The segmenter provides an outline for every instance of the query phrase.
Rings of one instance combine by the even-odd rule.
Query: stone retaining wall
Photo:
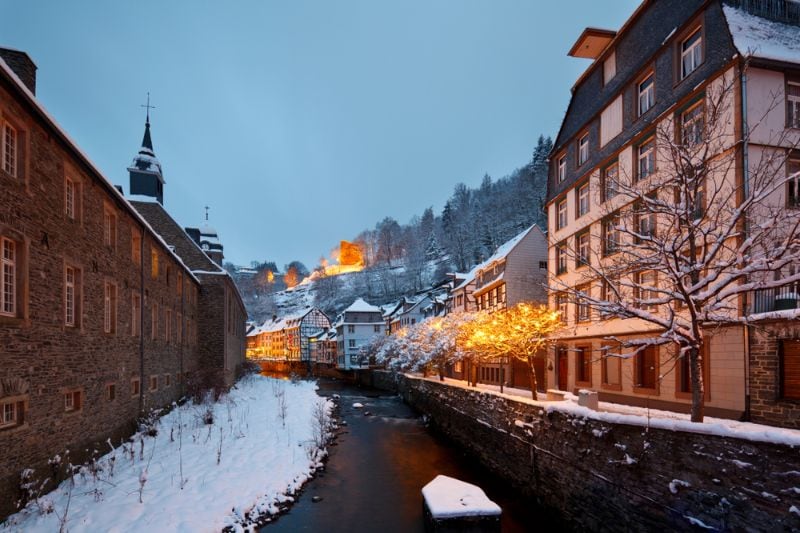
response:
[[[657,529],[688,530],[702,523],[718,530],[800,530],[800,512],[790,508],[800,509],[800,448],[705,435],[602,422],[546,409],[487,393],[381,371],[361,376],[359,382],[399,393],[408,404],[430,417],[432,424],[466,449],[484,465],[517,487],[522,495],[558,511],[578,529],[651,531]]]

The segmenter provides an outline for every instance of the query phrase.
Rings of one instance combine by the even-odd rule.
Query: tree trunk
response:
[[[692,393],[691,422],[704,422],[704,387],[703,370],[702,353],[700,347],[691,347],[689,352],[690,362],[690,374]]]
[[[528,357],[528,361],[530,369],[530,381],[532,393],[532,399],[536,400],[538,399],[537,395],[538,385],[537,377],[534,364],[534,360],[535,356],[529,355]]]

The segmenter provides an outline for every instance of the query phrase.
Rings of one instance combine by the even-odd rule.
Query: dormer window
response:
[[[698,28],[695,32],[681,43],[681,79],[685,78],[695,70],[696,70],[703,61],[702,40],[702,29]]]

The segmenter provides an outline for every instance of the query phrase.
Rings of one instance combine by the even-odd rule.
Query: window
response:
[[[797,208],[800,207],[800,159],[789,159],[787,162],[787,173],[790,178],[787,183],[787,207]]]
[[[602,375],[602,385],[608,388],[612,388],[617,390],[621,389],[621,360],[618,356],[610,354],[612,349],[610,346],[605,346],[601,349],[602,355],[601,373]]]
[[[7,429],[22,425],[24,421],[25,401],[18,398],[3,398],[0,402],[0,429]]]
[[[590,320],[591,307],[586,297],[590,295],[590,285],[587,284],[576,287],[578,293],[576,301],[576,322],[586,322]]]
[[[547,261],[539,261],[539,269],[546,270],[547,268]]]
[[[172,334],[172,309],[165,309],[165,339],[168,344],[171,340]]]
[[[637,180],[643,180],[655,172],[655,142],[652,137],[637,147]]]
[[[183,340],[183,334],[182,330],[183,324],[183,320],[182,313],[178,312],[177,314],[176,327],[176,340],[178,344],[182,344]]]
[[[656,305],[652,303],[644,303],[658,298],[658,294],[655,289],[657,280],[656,272],[653,270],[649,270],[645,271],[639,272],[636,275],[636,290],[639,307],[643,309],[655,309]]]
[[[566,293],[558,293],[556,296],[556,302],[557,308],[560,313],[560,318],[563,323],[566,323],[568,319],[568,301]]]
[[[780,364],[781,386],[781,398],[788,399],[800,400],[800,341],[794,340],[782,340],[780,344]]]
[[[3,237],[0,241],[2,244],[2,290],[0,293],[0,314],[7,316],[15,316],[17,311],[17,270],[18,262],[17,245],[16,241]]]
[[[620,302],[620,287],[618,278],[614,276],[608,276],[603,278],[601,285],[601,299],[612,306]],[[613,317],[615,315],[607,306],[605,310],[601,310],[600,314],[601,318],[606,319]]]
[[[557,171],[558,183],[562,183],[566,178],[566,156],[562,156],[558,158],[557,165]]]
[[[609,55],[605,60],[603,66],[603,71],[604,85],[608,84],[610,80],[614,78],[616,74],[616,63],[615,52],[612,51]]]
[[[348,342],[349,349],[350,348],[355,348],[356,344],[354,339],[350,339]]]
[[[619,228],[621,223],[619,213],[615,213],[610,216],[605,218],[602,223],[603,241],[603,251],[604,257],[618,252],[621,241],[621,233]]]
[[[589,183],[587,182],[578,187],[576,191],[576,203],[577,217],[581,217],[589,212],[590,205],[589,198]]]
[[[106,385],[106,397],[107,401],[114,401],[116,397],[116,385],[113,383],[111,383]]]
[[[18,159],[18,137],[16,129],[9,124],[3,124],[2,161],[2,169],[13,177],[17,177]]]
[[[694,147],[703,142],[704,118],[704,107],[701,102],[692,107],[681,113],[680,121],[681,131],[681,141],[684,146],[689,147]]]
[[[637,242],[648,237],[656,235],[656,215],[653,213],[647,213],[640,204],[637,208],[637,212],[635,217],[637,234]]]
[[[590,235],[588,230],[576,235],[576,247],[577,251],[576,260],[576,268],[578,267],[585,266],[590,264]]]
[[[604,201],[608,201],[617,196],[619,189],[619,167],[618,162],[614,162],[603,170],[603,191]]]
[[[702,39],[702,33],[701,29],[697,29],[693,34],[681,43],[681,79],[683,79],[693,72],[703,62]]]
[[[490,290],[488,294],[488,307],[492,309],[495,305],[495,296],[494,291]]]
[[[158,390],[158,376],[156,375],[152,375],[150,376],[149,387],[149,392],[153,392]]]
[[[787,85],[787,95],[786,99],[787,103],[787,126],[791,128],[800,128],[800,83],[794,82],[789,82]]]
[[[637,85],[638,99],[638,114],[641,116],[646,113],[649,109],[653,107],[655,99],[654,74],[651,73],[642,81]]]
[[[677,375],[676,392],[686,394],[691,394],[692,390],[691,375],[691,368],[690,356],[688,350],[683,356],[679,356],[677,363]],[[707,362],[710,351],[709,338],[706,336],[701,353],[701,371],[703,375],[704,385],[704,395],[707,396],[709,389],[709,381],[706,376]]]
[[[141,238],[141,233],[137,228],[132,228],[131,233],[131,258],[133,263],[137,265],[141,265],[142,254],[142,250],[141,246],[142,242]]]
[[[159,275],[159,258],[157,250],[151,246],[151,279],[157,279]]]
[[[591,386],[592,376],[591,347],[585,346],[575,347],[576,385]]]
[[[348,333],[350,334],[354,334],[355,332],[355,326],[353,325],[348,325]]]
[[[77,219],[77,208],[76,204],[78,195],[77,192],[77,183],[68,177],[65,180],[65,214],[68,219],[73,220]]]
[[[79,268],[66,264],[64,281],[65,285],[64,300],[64,321],[66,326],[72,327],[76,327],[80,325],[80,283],[81,277]]]
[[[381,326],[379,325],[374,325],[374,332],[376,333],[380,333],[381,329]]]
[[[156,340],[158,332],[158,321],[159,323],[158,314],[158,304],[154,302],[151,308],[151,340]]]
[[[578,144],[578,166],[582,165],[588,161],[589,157],[589,135],[590,134],[586,133],[579,139]]]
[[[657,356],[657,348],[654,346],[649,346],[638,352],[635,357],[635,367],[634,384],[635,388],[652,389],[657,389],[657,369],[658,365]]]
[[[163,379],[165,388],[166,387],[170,387],[171,385],[171,374],[164,374]]]
[[[117,288],[115,284],[107,282],[106,281],[104,291],[104,333],[116,333],[117,313]]]
[[[70,412],[79,411],[82,407],[82,395],[81,391],[68,391],[63,394],[64,410],[66,412]]]
[[[505,304],[506,302],[506,291],[507,291],[505,282],[496,289],[498,292],[497,298],[498,304]]]
[[[556,257],[556,263],[557,267],[556,272],[558,276],[567,272],[567,253],[566,244],[562,243],[557,245],[555,249]]]
[[[116,219],[116,215],[109,206],[104,207],[104,245],[112,247],[116,247],[116,230],[117,226]]]
[[[141,298],[140,294],[132,293],[131,312],[132,313],[131,320],[131,336],[137,336],[141,334]]]
[[[556,228],[557,230],[562,229],[567,226],[567,203],[566,198],[557,203],[557,211]]]

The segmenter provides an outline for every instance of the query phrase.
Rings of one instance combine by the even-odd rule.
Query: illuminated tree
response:
[[[490,361],[512,357],[529,364],[532,396],[535,400],[538,383],[534,362],[546,352],[545,348],[549,342],[548,338],[562,326],[559,313],[542,306],[521,303],[506,310],[493,313],[480,313],[474,319],[463,326],[461,334],[463,336],[465,349],[479,360]]]

